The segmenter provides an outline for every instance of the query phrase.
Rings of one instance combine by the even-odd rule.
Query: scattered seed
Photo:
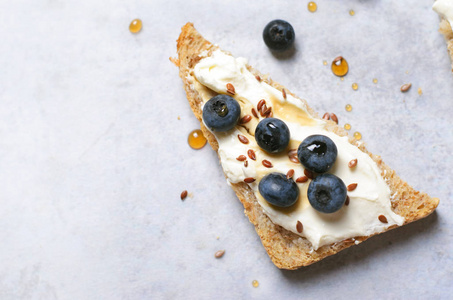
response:
[[[262,107],[266,102],[265,99],[262,99],[258,102],[257,106],[257,110],[260,111]]]
[[[330,116],[332,121],[333,121],[337,124],[338,124],[338,120],[337,116],[333,113],[331,113]]]
[[[387,218],[383,215],[379,215],[378,219],[383,223],[388,223],[388,222]]]
[[[249,178],[244,178],[244,182],[249,183],[253,183],[256,179],[252,177],[247,177]]]
[[[296,228],[298,233],[302,233],[303,229],[303,224],[299,221],[297,221],[297,223]]]
[[[282,89],[282,94],[284,99],[288,98],[287,97],[285,89]]]
[[[238,161],[245,161],[247,159],[245,155],[241,155],[236,158]]]
[[[250,149],[247,151],[247,153],[250,159],[255,160],[256,160],[256,156],[254,150]]]
[[[347,196],[345,201],[345,205],[348,206],[350,201],[350,200],[349,196]]]
[[[353,183],[349,185],[348,184],[347,189],[348,191],[352,191],[356,189],[357,185],[357,183]]]
[[[313,179],[315,177],[313,172],[310,171],[306,169],[304,171],[305,176],[309,178],[309,179]]]
[[[351,168],[355,167],[357,164],[357,159],[355,159],[351,160],[348,164],[348,167]]]
[[[263,104],[260,111],[260,114],[263,118],[265,115],[266,110],[267,112],[267,105],[265,104]]]
[[[260,83],[261,81],[261,77],[258,75],[256,75],[255,77]]]
[[[306,176],[300,176],[302,177],[298,177],[296,180],[297,183],[303,183],[307,182],[309,178]]]
[[[273,117],[273,113],[271,110],[266,116],[266,118],[272,118]]]
[[[249,122],[250,120],[251,122],[252,117],[250,115],[246,115],[240,119],[240,124],[244,124]]]
[[[297,149],[291,149],[288,153],[289,160],[294,163],[299,163],[299,160],[297,156]]]
[[[180,196],[181,200],[184,200],[188,195],[188,194],[187,190],[184,190],[181,194]]]
[[[271,162],[267,160],[263,160],[262,162],[263,166],[267,167],[268,168],[272,168],[273,166]]]
[[[330,113],[326,112],[323,116],[322,118],[326,120],[330,120]]]
[[[293,177],[294,173],[294,169],[291,169],[287,172],[286,176],[288,180],[289,179]]]
[[[226,250],[220,250],[215,253],[215,258],[220,258],[224,255],[225,251]]]
[[[409,84],[403,84],[401,87],[401,92],[403,92],[403,93],[408,91],[411,87],[411,83],[407,83]]]
[[[244,167],[248,167],[248,161],[246,161],[248,160],[244,161]]]
[[[238,138],[240,142],[244,144],[248,144],[249,142],[249,140],[244,136],[240,134],[238,134]]]
[[[235,90],[234,86],[230,83],[227,83],[226,88],[227,88],[227,92],[230,94],[234,95],[235,94]]]
[[[256,108],[252,108],[252,110],[251,111],[254,117],[258,118],[258,115],[255,109]]]

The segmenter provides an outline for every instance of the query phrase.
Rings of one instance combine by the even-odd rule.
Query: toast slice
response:
[[[453,32],[452,28],[450,24],[447,20],[443,19],[442,19],[440,23],[439,32],[443,35],[445,39],[447,44],[447,48],[449,53],[452,64],[452,73],[453,71]]]
[[[339,241],[314,249],[307,239],[272,222],[270,218],[265,214],[254,192],[246,182],[231,183],[231,186],[244,207],[245,213],[255,228],[268,254],[275,265],[282,269],[296,269],[300,267],[309,265],[349,247],[364,241],[371,236],[357,236]],[[202,37],[194,27],[192,23],[187,23],[183,28],[177,42],[177,49],[178,57],[170,59],[179,69],[189,103],[194,114],[200,122],[201,129],[214,151],[218,151],[219,145],[215,135],[206,128],[202,120],[202,108],[203,102],[202,93],[192,81],[194,68],[201,59],[209,56],[219,48]],[[367,151],[363,145],[352,138],[348,137],[349,142],[371,157],[376,164],[383,178],[389,187],[391,195],[391,210],[398,215],[404,217],[404,225],[427,216],[433,212],[439,203],[439,199],[430,197],[426,194],[415,190],[396,175],[394,171],[385,164],[380,157]],[[286,93],[298,98],[281,85],[247,65],[247,69],[259,79],[280,91],[284,89]],[[325,129],[339,136],[347,136],[346,132],[333,121],[327,121]],[[307,105],[305,100],[300,99],[306,106],[308,112],[313,118],[320,119],[317,114]],[[386,231],[399,226],[394,225],[386,228]]]
[[[453,71],[453,29],[452,31],[453,23],[453,3],[449,0],[436,0],[432,7],[435,12],[437,12],[440,18],[439,32],[443,35],[445,39],[447,44],[447,48],[451,59],[452,65],[452,73]]]

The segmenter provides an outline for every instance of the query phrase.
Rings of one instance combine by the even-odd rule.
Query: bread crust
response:
[[[447,48],[451,59],[452,65],[452,73],[453,71],[453,31],[450,24],[447,20],[443,19],[442,19],[440,23],[439,31],[442,35],[443,34],[447,44]]]
[[[302,266],[306,266],[325,258],[351,246],[364,241],[371,236],[359,236],[352,239],[348,239],[313,250],[311,244],[308,240],[289,231],[280,226],[273,223],[263,211],[252,190],[246,183],[237,183],[231,185],[245,209],[245,213],[255,228],[269,256],[277,267],[283,269],[296,269]],[[177,48],[178,58],[169,59],[179,67],[181,77],[192,111],[200,122],[200,127],[212,148],[217,151],[219,146],[215,137],[204,125],[202,121],[202,99],[189,80],[188,76],[200,59],[199,53],[208,56],[219,47],[212,44],[201,36],[190,22],[182,27],[182,31],[177,41]],[[361,150],[369,155],[374,160],[381,171],[381,175],[387,183],[393,196],[391,200],[392,210],[405,218],[405,224],[412,222],[427,216],[433,212],[439,203],[439,199],[430,197],[426,194],[417,191],[396,175],[394,171],[385,164],[379,156],[371,154],[362,144],[349,136],[349,142],[355,145]],[[284,87],[256,70],[248,66],[250,71],[275,88],[281,91]],[[328,121],[327,130],[346,137],[346,131],[332,121]],[[305,103],[309,113],[315,118],[319,118],[316,112],[308,106],[305,100],[299,99]],[[285,87],[286,93],[296,96]],[[387,231],[398,226],[395,225],[387,229]]]

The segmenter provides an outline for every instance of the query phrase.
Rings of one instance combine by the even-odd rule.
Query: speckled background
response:
[[[452,210],[453,76],[443,37],[438,32],[438,17],[431,9],[432,0],[408,1],[351,0],[335,1],[319,0],[317,13],[307,12],[307,1],[142,1],[23,0],[0,1],[0,299],[402,299],[451,299],[453,291],[453,215]],[[414,187],[442,200],[436,213],[423,220],[373,238],[314,265],[295,271],[281,271],[272,264],[234,194],[227,185],[215,154],[208,146],[195,152],[186,143],[188,132],[199,127],[189,108],[177,70],[167,58],[176,54],[176,38],[186,21],[192,21],[204,36],[237,56],[248,57],[251,64],[305,99],[319,112],[334,111],[342,124],[351,123],[351,132],[359,130],[371,151],[378,154]],[[296,47],[291,55],[273,56],[265,46],[260,35],[266,23],[275,18],[287,19],[296,30]],[[331,62],[339,54],[348,60],[351,69],[343,82],[322,61]],[[143,19],[143,31],[134,35],[128,31],[129,22],[136,17]],[[399,91],[403,83],[412,83],[412,89],[404,94]],[[222,259],[214,259],[214,253],[221,248],[227,251]],[[183,203],[180,199],[180,192],[187,189],[191,194]],[[348,102],[354,107],[350,113],[343,109]],[[353,82],[360,84],[357,92],[350,87]],[[252,287],[252,280],[259,280],[259,288]]]

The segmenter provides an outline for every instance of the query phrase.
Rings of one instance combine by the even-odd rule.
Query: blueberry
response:
[[[345,185],[342,180],[333,174],[325,173],[318,176],[310,182],[307,193],[308,195],[308,199],[313,208],[318,211],[324,213],[332,213],[338,211],[344,204],[346,200],[347,194],[347,189]]]
[[[230,96],[222,94],[220,94],[213,97],[208,101],[206,103],[203,108],[203,112],[202,116],[205,124],[211,131],[220,132],[228,131],[234,127],[240,118],[241,110],[239,103],[235,99]]]
[[[296,203],[299,197],[299,189],[296,183],[291,178],[287,179],[286,175],[280,173],[274,172],[268,174],[262,178],[259,184],[258,188],[261,195],[266,201],[275,206],[282,207],[288,207]]]
[[[311,135],[302,141],[302,142],[299,146],[297,154],[300,161],[303,166],[310,171],[318,173],[322,173],[326,172],[331,169],[335,162],[337,155],[337,148],[335,144],[329,137],[322,135]]]
[[[288,146],[290,139],[290,133],[289,129],[285,123],[281,120],[276,118],[265,118],[259,122],[256,128],[255,133],[255,137],[256,141],[261,148],[270,153],[278,153],[283,151]]]
[[[293,27],[287,22],[283,20],[277,20],[272,21],[265,26],[263,33],[263,37],[264,41],[268,48],[274,51],[280,52],[284,51],[288,49],[293,45],[295,38],[295,33]]]

